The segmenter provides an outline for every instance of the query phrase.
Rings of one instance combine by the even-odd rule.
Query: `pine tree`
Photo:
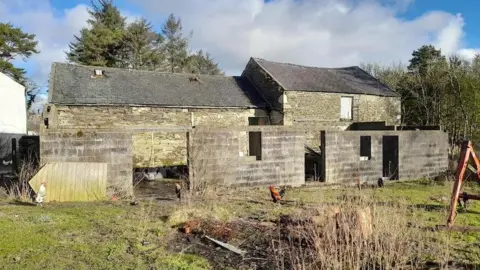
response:
[[[166,70],[173,73],[176,72],[183,72],[188,65],[188,39],[183,35],[182,30],[182,25],[180,17],[177,19],[172,13],[168,18],[163,27],[162,32],[166,40],[164,47],[166,60],[165,67]]]
[[[141,19],[129,25],[127,28],[124,40],[124,67],[135,69],[152,70],[156,70],[164,60],[163,50],[162,46],[164,39],[160,34],[154,32],[150,23],[144,19]]]
[[[90,27],[82,29],[79,36],[74,36],[75,42],[70,43],[70,51],[66,54],[69,61],[80,64],[113,67],[122,66],[120,57],[125,33],[125,17],[123,17],[117,7],[113,5],[113,0],[98,0],[97,4],[92,1],[92,5],[93,9],[88,11],[92,18],[87,21]]]
[[[417,70],[422,76],[426,75],[429,66],[434,62],[445,61],[445,57],[441,55],[441,50],[437,50],[434,46],[430,45],[423,45],[412,53],[412,58],[409,60],[410,64],[407,68],[412,71]]]
[[[11,24],[7,23],[0,23],[0,71],[16,80],[23,85],[27,83],[25,76],[26,71],[24,69],[15,67],[12,63],[13,60],[17,58],[27,59],[34,54],[40,53],[37,48],[38,43],[35,39],[35,35],[25,33],[19,28],[15,27]]]
[[[89,27],[82,29],[79,36],[74,36],[75,41],[70,43],[70,51],[66,52],[68,60],[74,63],[89,65],[163,71],[175,73],[192,72],[202,74],[223,74],[217,64],[209,54],[202,51],[189,56],[188,40],[191,35],[184,37],[181,19],[171,14],[164,24],[161,33],[155,32],[151,24],[145,19],[138,20],[129,25],[126,24],[125,19],[121,14],[117,7],[113,5],[113,0],[97,0],[97,3],[92,2],[92,8],[89,12],[91,17],[88,21]]]
[[[190,56],[189,64],[190,70],[194,73],[198,74],[219,75],[223,75],[223,73],[216,62],[214,60],[208,52],[206,53],[205,54],[203,50],[199,50],[197,53]]]

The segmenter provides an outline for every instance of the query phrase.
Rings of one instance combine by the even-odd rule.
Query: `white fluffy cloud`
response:
[[[280,61],[309,65],[334,67],[359,64],[368,61],[387,63],[408,60],[413,50],[424,44],[431,43],[441,48],[444,53],[457,53],[466,58],[472,58],[480,49],[464,48],[462,41],[465,34],[463,29],[464,21],[461,15],[438,11],[431,11],[413,19],[408,20],[398,17],[414,0],[366,0],[274,0],[266,3],[262,0],[128,0],[143,10],[143,15],[159,26],[171,11],[181,17],[186,31],[193,30],[194,34],[191,43],[193,49],[204,49],[211,53],[228,74],[239,74],[250,57],[261,57],[269,60]],[[84,4],[63,10],[56,10],[48,0],[0,0],[0,21],[8,21],[22,27],[25,31],[36,34],[39,41],[40,54],[33,57],[27,66],[38,83],[46,83],[52,61],[65,61],[65,51],[73,37],[86,23],[88,16],[87,8]],[[128,11],[124,11],[130,21],[139,16]]]
[[[60,10],[56,10],[50,5],[50,1],[46,0],[24,0],[18,1],[4,0],[0,0],[0,13],[2,22],[9,22],[20,27],[27,33],[35,33],[38,44],[39,54],[32,56],[28,63],[27,68],[30,69],[32,78],[40,85],[46,84],[52,61],[65,61],[65,52],[68,48],[69,42],[73,39],[73,35],[78,34],[80,29],[86,25],[86,21],[88,17],[87,7],[84,5],[78,5],[70,9]]]
[[[358,64],[365,61],[374,61],[382,63],[409,60],[412,51],[424,44],[430,43],[440,47],[444,53],[465,52],[462,46],[464,20],[462,16],[441,11],[432,11],[410,20],[400,19],[398,15],[414,0],[390,0],[391,4],[383,4],[378,1],[358,0],[276,0],[266,3],[262,0],[213,0],[209,1],[193,0],[130,0],[144,8],[149,19],[164,18],[167,12],[172,12],[181,17],[186,30],[193,30],[194,34],[191,43],[194,48],[203,48],[210,52],[229,74],[238,74],[250,56],[261,57],[269,60],[290,62],[300,64],[333,67]],[[463,57],[470,54],[463,53]]]

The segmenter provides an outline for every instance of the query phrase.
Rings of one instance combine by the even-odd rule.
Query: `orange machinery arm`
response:
[[[476,195],[472,195],[460,194],[463,181],[470,157],[471,156],[475,163],[477,169],[474,171],[477,175],[477,179],[480,179],[480,162],[477,157],[473,149],[471,141],[463,141],[462,144],[455,178],[455,182],[453,187],[448,217],[447,224],[448,227],[452,227],[456,216],[456,210],[459,198],[478,200],[480,199],[480,196]]]

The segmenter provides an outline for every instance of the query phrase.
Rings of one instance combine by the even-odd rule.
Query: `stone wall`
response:
[[[49,130],[54,130],[60,128],[74,129],[78,131],[86,129],[124,129],[133,133],[133,146],[132,150],[134,167],[138,168],[186,165],[187,157],[187,138],[186,133],[194,126],[230,127],[235,126],[248,126],[248,117],[264,117],[268,114],[262,109],[232,108],[200,108],[193,109],[145,107],[115,106],[59,106],[51,105],[51,111],[43,116],[49,118]],[[47,131],[43,126],[42,132]]]
[[[383,136],[398,136],[398,176],[400,180],[416,179],[433,177],[447,170],[448,166],[448,140],[447,133],[440,131],[345,131],[341,132],[329,131],[325,131],[322,136],[324,160],[324,180],[328,183],[355,183],[358,179],[362,182],[377,181],[379,177],[384,176],[383,171]],[[370,160],[360,160],[360,136],[371,136],[371,156]]]
[[[271,119],[273,124],[283,124],[283,105],[279,102],[281,99],[283,90],[281,86],[276,82],[276,80],[254,61],[250,59],[245,68],[241,76],[247,76],[250,80],[257,88],[265,100],[267,100],[270,105],[274,110],[270,114]]]
[[[354,122],[364,122],[385,121],[387,125],[392,125],[399,124],[397,117],[401,111],[400,97],[383,97],[371,95],[359,95],[315,92],[297,91],[286,91],[276,82],[274,78],[254,61],[250,60],[241,76],[247,76],[276,111],[271,112],[270,115],[273,124],[290,125],[296,126],[301,130],[305,130],[305,134],[306,144],[313,149],[319,151],[320,130],[342,131],[346,129]],[[354,100],[353,121],[340,121],[340,100],[341,96],[351,96]]]
[[[305,92],[301,91],[286,91],[287,102],[284,105],[284,121],[285,125],[294,125],[308,123],[308,125],[314,125],[319,127],[323,130],[335,130],[337,127],[342,128],[349,125],[354,122],[381,122],[385,121],[387,125],[391,125],[400,124],[396,117],[401,114],[400,98],[394,97],[384,97],[369,95],[357,95],[333,93]],[[340,121],[340,101],[342,96],[348,96],[353,97],[353,121]]]
[[[273,126],[251,127],[245,128],[239,128],[207,130],[195,130],[190,133],[189,138],[190,175],[193,185],[199,185],[203,183],[211,183],[227,185],[246,185],[246,186],[275,184],[297,186],[304,184],[305,179],[304,168],[304,139],[301,133],[284,127]],[[259,161],[255,156],[244,155],[243,150],[242,138],[249,139],[248,132],[261,132],[261,156]]]
[[[59,130],[55,131],[49,131],[42,134],[40,146],[40,160],[41,164],[60,162],[96,162],[108,164],[107,181],[107,195],[111,196],[115,193],[121,195],[131,195],[133,178],[132,173],[132,137],[130,133],[117,132],[113,131],[109,132],[87,131],[85,130],[80,132],[73,130]]]
[[[349,95],[345,94],[293,91],[285,91],[286,101],[284,105],[284,125],[294,125],[305,132],[306,144],[314,150],[319,150],[320,130],[335,131],[345,131],[353,122],[386,122],[387,125],[399,124],[397,117],[400,112],[400,99],[393,97],[384,97],[369,95]],[[340,100],[342,96],[352,96],[354,101],[353,110],[353,121],[348,121],[340,120]]]

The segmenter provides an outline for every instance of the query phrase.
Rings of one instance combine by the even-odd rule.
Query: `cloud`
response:
[[[181,17],[185,30],[193,30],[194,34],[190,44],[196,49],[202,48],[211,53],[228,74],[238,74],[251,56],[264,58],[269,60],[287,62],[309,65],[334,67],[359,64],[366,61],[373,61],[386,64],[396,61],[407,61],[411,56],[412,51],[425,44],[434,44],[447,53],[454,53],[461,49],[464,23],[462,16],[441,11],[432,11],[410,20],[399,18],[397,14],[412,4],[413,0],[392,0],[386,2],[366,0],[274,0],[266,3],[262,0],[213,0],[209,1],[191,0],[178,0],[174,1],[162,0],[130,0],[142,7],[148,18],[159,24],[156,18],[164,18],[168,15],[165,11],[171,12]]]
[[[79,4],[71,8],[60,10],[55,9],[51,4],[49,0],[0,0],[0,17],[2,22],[9,22],[20,28],[25,32],[30,33],[34,33],[38,42],[38,49],[40,53],[32,56],[26,64],[22,59],[15,60],[15,65],[25,68],[29,71],[30,78],[43,88],[47,87],[52,62],[62,62],[66,61],[66,56],[65,52],[69,49],[68,45],[74,39],[74,35],[78,35],[81,29],[88,26],[86,21],[89,17],[88,9],[89,7],[83,4]],[[46,95],[40,95],[32,106],[33,110],[41,109],[42,104],[46,102]],[[127,22],[131,22],[140,17],[130,12],[122,12],[127,18]]]
[[[462,49],[458,51],[458,55],[463,58],[469,61],[471,61],[478,55],[480,55],[480,48],[476,48],[476,49],[471,48],[469,49]]]
[[[399,18],[399,14],[405,11],[415,0],[273,0],[266,3],[262,0],[175,0],[128,0],[142,11],[142,16],[152,21],[154,25],[161,26],[168,14],[172,12],[182,18],[184,28],[186,33],[193,29],[194,34],[190,43],[193,50],[203,49],[210,52],[227,74],[234,75],[240,74],[249,57],[261,57],[269,60],[309,65],[334,67],[352,65],[373,61],[385,64],[409,59],[413,50],[425,44],[433,44],[442,49],[443,53],[457,53],[470,60],[480,50],[465,47],[463,43],[464,33],[464,20],[462,16],[441,11],[431,11],[412,19]],[[32,57],[27,64],[22,63],[36,82],[42,86],[46,85],[52,61],[65,61],[65,51],[74,34],[87,25],[86,21],[89,16],[86,5],[80,4],[67,9],[58,10],[53,7],[50,0],[0,0],[0,21],[9,21],[30,33],[36,33],[41,53]],[[125,9],[121,13],[127,16],[127,22],[131,22],[140,17],[137,10],[133,11]]]
[[[47,0],[28,0],[14,1],[0,0],[0,10],[3,10],[2,21],[10,22],[16,26],[21,27],[24,32],[30,33],[34,33],[38,42],[38,47],[40,53],[31,57],[27,64],[21,64],[26,66],[30,72],[31,77],[37,84],[46,85],[52,62],[56,61],[65,62],[65,52],[68,48],[68,44],[72,40],[74,35],[79,33],[80,29],[86,25],[86,21],[88,17],[87,6],[83,5],[78,5],[72,8],[59,11],[55,10]]]
[[[15,61],[15,65],[26,68],[31,79],[43,89],[32,105],[31,111],[35,112],[41,109],[47,98],[45,91],[47,84],[52,62],[58,61],[61,62],[65,61],[65,52],[68,48],[68,44],[72,40],[74,35],[79,33],[80,29],[87,25],[86,21],[88,17],[87,6],[81,4],[69,9],[57,10],[51,6],[49,0],[20,0],[16,1],[4,0],[0,0],[0,16],[2,22],[9,22],[20,28],[25,32],[30,33],[34,33],[38,42],[38,49],[40,53],[32,56],[26,63],[19,59]]]

